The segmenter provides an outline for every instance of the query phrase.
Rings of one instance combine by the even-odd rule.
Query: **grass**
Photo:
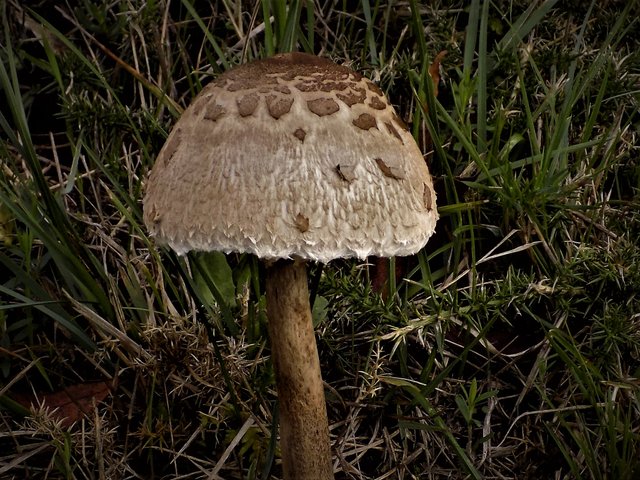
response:
[[[315,321],[325,380],[337,479],[495,478],[634,479],[640,475],[640,247],[638,136],[640,91],[637,2],[454,2],[317,2],[266,0],[259,2],[76,2],[75,6],[10,1],[2,5],[0,90],[0,478],[282,478],[276,439],[277,405],[268,348],[261,270],[250,256],[191,255],[184,259],[154,245],[140,221],[144,180],[169,130],[194,95],[215,75],[245,60],[297,49],[325,55],[364,72],[385,90],[416,137],[434,174],[441,217],[435,237],[414,259],[391,261],[403,274],[388,279],[386,300],[372,290],[370,268],[357,261],[340,261],[312,271]],[[73,423],[60,414],[59,392],[67,392]],[[439,84],[433,85],[429,67],[443,50]]]

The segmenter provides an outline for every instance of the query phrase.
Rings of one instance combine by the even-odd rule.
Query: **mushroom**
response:
[[[180,255],[190,251],[248,252],[262,258],[266,265],[266,291],[270,341],[280,408],[280,437],[284,478],[290,480],[321,480],[334,479],[325,399],[309,301],[306,261],[327,262],[335,258],[410,255],[421,249],[433,233],[438,216],[432,180],[420,150],[380,88],[362,75],[328,60],[304,53],[289,53],[254,61],[227,71],[205,87],[179,119],[162,148],[148,180],[144,202],[144,223],[159,243],[167,244]]]

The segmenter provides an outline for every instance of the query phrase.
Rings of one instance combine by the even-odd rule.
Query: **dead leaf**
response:
[[[93,382],[73,385],[56,392],[50,393],[39,392],[34,395],[16,394],[12,398],[26,408],[31,409],[38,407],[43,407],[49,410],[52,418],[60,421],[63,427],[68,427],[81,418],[85,414],[89,414],[93,411],[94,405],[99,403],[104,400],[111,390],[110,386],[105,382]]]

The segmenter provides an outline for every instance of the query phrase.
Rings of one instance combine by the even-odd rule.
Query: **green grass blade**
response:
[[[78,325],[74,322],[56,312],[48,306],[48,303],[38,302],[33,302],[30,298],[4,286],[0,285],[0,292],[25,304],[29,305],[36,310],[40,311],[48,317],[54,320],[62,327],[68,331],[82,347],[90,351],[94,351],[97,347],[94,343]]]
[[[230,68],[230,64],[228,60],[228,56],[224,53],[219,44],[210,31],[189,0],[180,0],[190,14],[192,18],[200,28],[211,46],[215,52],[218,60],[225,70]]]
[[[489,0],[483,3],[480,19],[478,47],[478,52],[477,87],[477,150],[480,155],[484,154],[487,149],[487,101],[488,103],[487,78],[488,74],[487,67],[488,56],[487,49],[487,41],[489,17]]]
[[[361,0],[366,27],[366,31],[365,35],[368,53],[369,53],[370,63],[375,66],[379,64],[379,61],[375,38],[374,25],[374,18],[372,14],[371,6],[369,0]]]

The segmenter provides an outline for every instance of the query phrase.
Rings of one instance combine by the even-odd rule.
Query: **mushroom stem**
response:
[[[334,478],[332,466],[327,414],[319,360],[312,320],[305,262],[281,260],[267,266],[266,294],[272,357],[275,370],[280,413],[280,435],[284,480],[330,480]]]

